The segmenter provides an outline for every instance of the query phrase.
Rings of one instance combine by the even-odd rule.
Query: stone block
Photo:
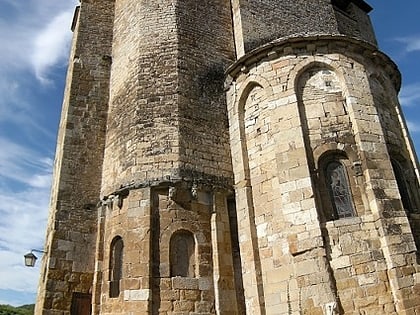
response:
[[[160,292],[161,300],[164,301],[173,301],[180,300],[182,295],[180,291],[181,290],[162,290],[161,288]]]
[[[213,282],[211,278],[202,277],[198,279],[198,286],[199,290],[203,291],[204,290],[211,290],[213,286]]]
[[[147,301],[149,300],[151,295],[151,291],[148,289],[141,289],[139,290],[124,290],[124,300],[127,301]]]
[[[172,287],[173,289],[192,290],[198,290],[199,288],[199,279],[195,278],[175,277],[173,278],[172,279]]]
[[[189,312],[193,312],[195,308],[195,303],[192,301],[174,301],[173,304],[173,310],[174,314],[181,312],[187,312],[184,314],[189,314]]]

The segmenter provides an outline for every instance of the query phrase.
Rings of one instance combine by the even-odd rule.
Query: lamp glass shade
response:
[[[37,257],[31,252],[29,253],[24,255],[25,265],[25,266],[30,267],[34,267],[35,265],[35,261],[36,263]]]

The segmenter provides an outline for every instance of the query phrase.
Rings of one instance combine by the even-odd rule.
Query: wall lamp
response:
[[[34,267],[37,259],[38,259],[33,252],[42,253],[42,254],[46,252],[45,251],[33,249],[30,249],[32,250],[28,253],[24,255],[24,258],[25,266],[30,267]]]

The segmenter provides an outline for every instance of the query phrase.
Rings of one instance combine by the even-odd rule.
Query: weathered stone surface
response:
[[[174,315],[246,314],[259,315],[290,314],[418,314],[420,307],[420,270],[417,251],[420,245],[420,201],[417,163],[398,102],[400,75],[395,65],[378,50],[368,14],[371,9],[364,1],[325,0],[233,0],[229,1],[163,0],[82,0],[74,21],[74,36],[58,140],[43,272],[35,314],[70,314],[91,306],[93,314],[133,314]]]

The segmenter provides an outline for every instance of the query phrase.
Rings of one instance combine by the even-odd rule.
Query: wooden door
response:
[[[74,292],[72,297],[71,314],[72,315],[91,315],[91,302],[92,296],[91,294]]]

